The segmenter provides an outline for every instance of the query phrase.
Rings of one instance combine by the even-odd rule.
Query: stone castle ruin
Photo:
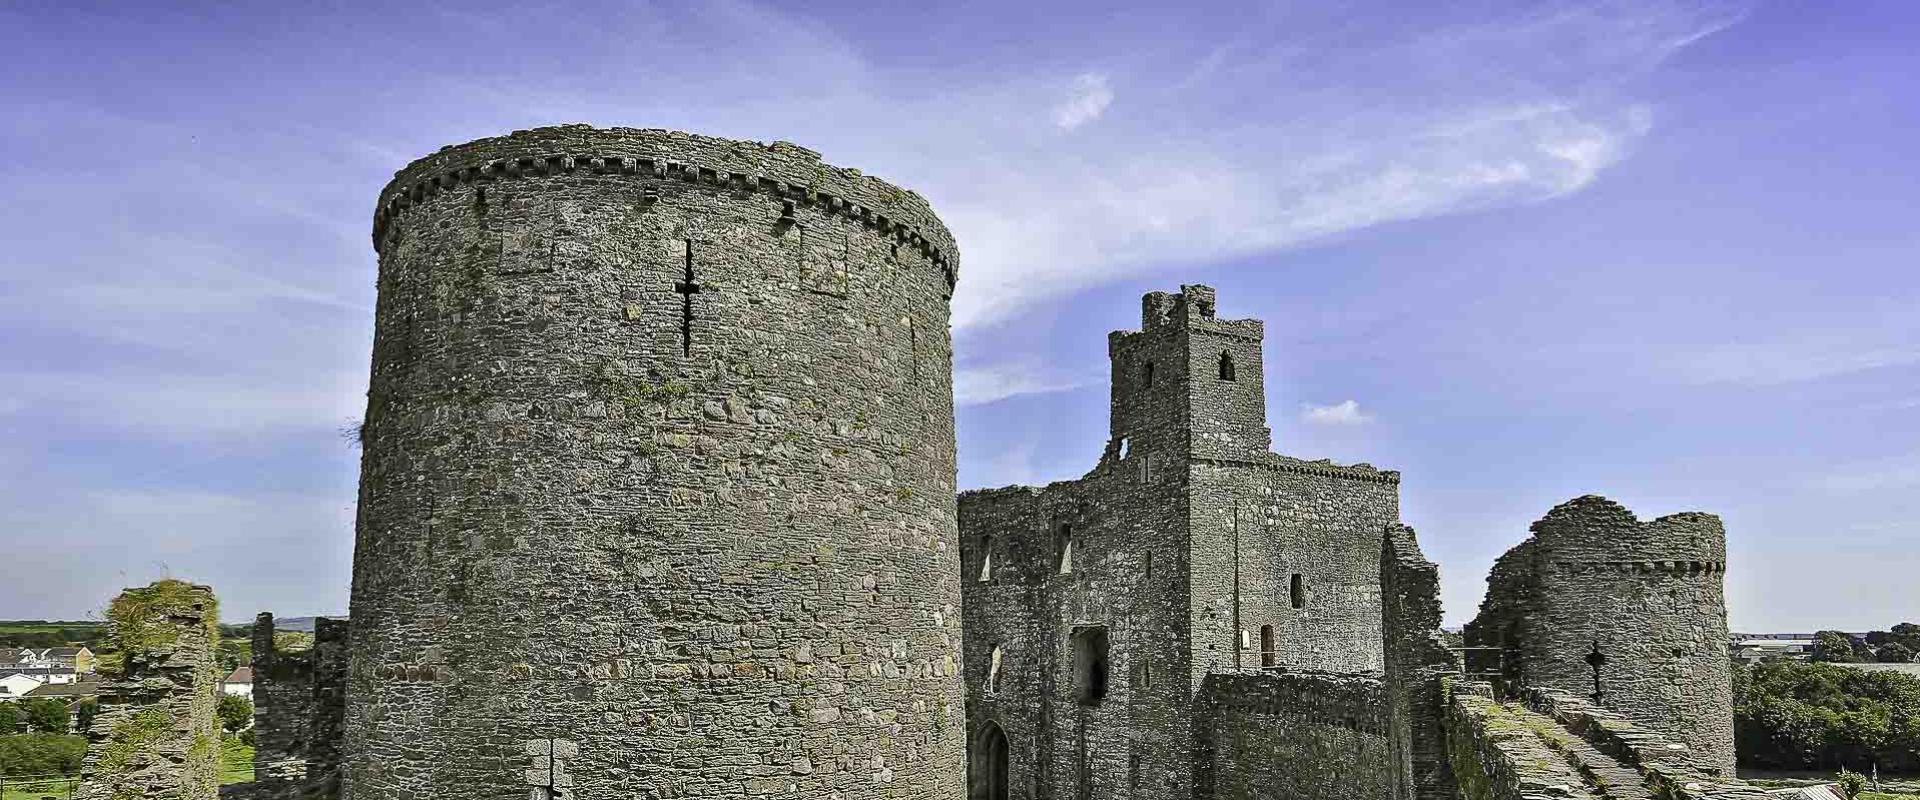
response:
[[[1733,778],[1719,520],[1694,513],[1645,522],[1599,497],[1556,508],[1495,570],[1464,661],[1440,637],[1439,574],[1400,519],[1398,472],[1271,453],[1260,320],[1223,318],[1211,287],[1146,295],[1140,330],[1111,333],[1111,437],[1086,476],[1045,486],[956,492],[949,309],[959,259],[952,238],[921,197],[784,143],[765,145],[663,131],[562,126],[448,147],[403,169],[381,195],[373,231],[381,266],[349,622],[330,629],[310,655],[274,652],[269,615],[256,628],[263,760],[300,765],[257,796],[374,800],[756,798],[960,800],[1714,798],[1761,797]]]
[[[216,689],[219,673],[213,647],[218,640],[218,608],[210,588],[169,579],[121,593],[107,608],[109,632],[124,660],[101,687],[99,710],[88,733],[89,743],[75,797],[81,800],[132,800],[136,798],[168,798],[172,800],[213,800],[218,794],[219,725],[216,714]]]

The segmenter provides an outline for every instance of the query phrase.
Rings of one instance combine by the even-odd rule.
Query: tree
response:
[[[1858,661],[1851,637],[1842,632],[1829,630],[1816,632],[1811,655],[1813,661],[1836,663],[1852,663]]]
[[[1846,798],[1856,798],[1864,791],[1867,785],[1867,780],[1863,775],[1851,771],[1843,767],[1839,771],[1836,780]]]
[[[69,732],[71,719],[69,707],[65,701],[55,698],[28,698],[20,702],[28,728],[33,732],[56,734],[65,734]]]
[[[36,733],[4,736],[0,736],[0,775],[36,775],[71,774],[79,770],[87,749],[87,739],[80,736]]]
[[[16,703],[10,702],[0,702],[0,735],[9,735],[21,732],[24,719],[24,715]]]
[[[90,731],[98,709],[98,700],[94,697],[84,697],[74,705],[76,729],[82,732]]]
[[[1907,645],[1897,641],[1892,641],[1880,647],[1876,654],[1877,661],[1884,663],[1909,663],[1914,660],[1915,650]]]
[[[217,712],[224,729],[231,733],[241,731],[252,724],[253,712],[253,704],[244,697],[223,694],[218,701]]]

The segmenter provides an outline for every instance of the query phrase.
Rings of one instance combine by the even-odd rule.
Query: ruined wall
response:
[[[346,694],[350,652],[350,623],[346,620],[319,618],[315,620],[315,640],[312,652],[313,676],[311,718],[307,725],[307,785],[328,792],[335,791],[339,778],[342,745],[345,737]]]
[[[1457,792],[1446,751],[1443,711],[1446,680],[1457,674],[1456,664],[1440,635],[1441,611],[1438,567],[1422,555],[1413,528],[1394,524],[1383,537],[1380,581],[1383,594],[1383,641],[1389,721],[1395,752],[1395,797],[1416,800],[1454,800]]]
[[[981,746],[1006,736],[1008,796],[1018,798],[1160,798],[1192,795],[1200,765],[1196,730],[1211,712],[1196,702],[1207,675],[1259,666],[1262,625],[1275,629],[1277,665],[1378,672],[1382,668],[1381,537],[1398,518],[1397,473],[1290,459],[1268,453],[1260,321],[1218,319],[1215,292],[1205,286],[1184,286],[1179,294],[1156,292],[1143,297],[1142,329],[1109,334],[1112,381],[1110,438],[1094,469],[1077,481],[964,493],[959,498],[966,649],[965,664],[972,772],[998,778]],[[1110,681],[1100,702],[1087,702],[1078,694],[1078,637],[1089,630],[1105,633]],[[1060,569],[1069,544],[1072,563]]]
[[[1718,766],[1702,764],[1690,748],[1619,715],[1557,690],[1527,689],[1508,702],[1496,701],[1492,684],[1449,680],[1445,710],[1451,768],[1458,778],[1460,800],[1528,800],[1551,797],[1581,800],[1762,800],[1770,796],[1766,790],[1720,774]]]
[[[1618,503],[1588,495],[1561,505],[1532,526],[1532,539],[1503,556],[1491,574],[1487,601],[1468,631],[1471,643],[1503,646],[1506,677],[1517,686],[1544,687],[1590,696],[1598,683],[1600,705],[1688,744],[1701,761],[1733,774],[1732,704],[1724,595],[1725,533],[1719,519],[1707,514],[1683,513],[1643,522]]]
[[[1239,673],[1216,673],[1206,676],[1198,702],[1201,773],[1196,798],[1291,800],[1340,800],[1396,797],[1396,753],[1392,739],[1386,689],[1377,676],[1263,670]]]
[[[1264,628],[1272,627],[1274,666],[1344,672],[1383,670],[1380,579],[1380,541],[1388,526],[1398,522],[1398,473],[1373,469],[1368,465],[1344,466],[1269,455],[1255,462],[1197,461],[1191,466],[1193,592],[1191,610],[1196,670],[1202,672],[1264,665]]]
[[[960,507],[967,578],[963,611],[967,632],[965,669],[970,727],[977,735],[989,722],[1004,730],[1010,749],[1009,798],[1156,798],[1185,793],[1192,785],[1190,684],[1185,652],[1183,509],[1177,472],[1141,484],[1139,471],[1116,459],[1081,481],[963,494]],[[1096,702],[1085,702],[1076,660],[1076,634],[1103,631],[1107,643],[1104,693]],[[986,546],[995,555],[988,582],[978,581]],[[1062,525],[1071,544],[1066,573],[1061,571]],[[998,676],[992,676],[994,648],[1002,651]]]
[[[301,781],[307,775],[307,754],[311,723],[314,715],[314,664],[312,651],[281,652],[274,642],[275,627],[272,613],[263,612],[257,615],[252,632],[252,652],[255,753],[254,762],[256,781]]]
[[[959,258],[944,227],[918,195],[821,161],[808,150],[661,131],[561,126],[450,147],[406,167],[381,195],[373,234],[381,265],[355,556],[344,792],[348,798],[747,796],[950,798],[961,792],[963,754],[949,302]]]
[[[169,800],[211,800],[218,795],[219,725],[215,708],[220,674],[213,650],[219,638],[217,603],[209,587],[165,579],[143,588],[127,589],[110,604],[107,612],[110,634],[124,658],[119,673],[102,676],[98,712],[88,733],[89,743],[75,797],[81,800],[131,800],[135,798],[165,798]]]

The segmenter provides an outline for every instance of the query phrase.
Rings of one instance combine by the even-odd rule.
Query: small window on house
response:
[[[1306,602],[1303,577],[1300,573],[1293,573],[1290,580],[1290,595],[1291,607],[1295,609],[1303,609]]]
[[[1142,388],[1150,388],[1154,385],[1155,371],[1155,363],[1149,360],[1144,365],[1142,373]]]
[[[1073,545],[1072,536],[1072,529],[1070,524],[1061,524],[1056,532],[1055,541],[1055,548],[1058,574],[1070,574],[1072,570]]]
[[[1075,627],[1072,636],[1075,676],[1075,689],[1078,702],[1083,705],[1099,705],[1106,695],[1108,678],[1108,658],[1109,650],[1107,629],[1103,626]]]
[[[981,549],[980,566],[977,578],[977,582],[986,583],[991,581],[992,575],[994,540],[992,536],[983,536],[981,540]]]
[[[1236,373],[1234,361],[1229,353],[1223,352],[1220,357],[1219,362],[1219,378],[1223,381],[1236,381]]]
[[[998,682],[998,677],[1000,673],[1003,656],[1002,645],[996,644],[992,649],[985,684],[985,692],[990,693],[997,692]]]
[[[1270,668],[1276,666],[1276,650],[1274,629],[1272,625],[1263,625],[1260,630],[1261,648],[1261,666]]]

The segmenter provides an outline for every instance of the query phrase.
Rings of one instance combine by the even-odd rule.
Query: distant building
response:
[[[90,678],[69,683],[57,684],[49,683],[41,685],[27,692],[25,696],[29,698],[51,697],[56,698],[75,698],[94,697],[99,694],[100,682]]]
[[[59,647],[39,649],[29,648],[14,648],[0,649],[0,672],[23,668],[62,669],[75,673],[92,673],[95,668],[94,654],[85,646],[75,647]]]
[[[1785,660],[1804,660],[1810,656],[1813,643],[1812,638],[1742,638],[1735,641],[1732,648],[1732,656],[1736,661],[1749,664],[1763,662]]]
[[[0,667],[0,675],[11,676],[21,676],[38,684],[64,684],[73,683],[79,680],[79,675],[67,667],[10,667]]]
[[[219,687],[222,694],[247,698],[251,703],[253,696],[254,676],[251,666],[239,666],[229,673],[222,680]]]
[[[43,682],[26,675],[17,672],[0,675],[0,700],[16,699],[41,686]]]

